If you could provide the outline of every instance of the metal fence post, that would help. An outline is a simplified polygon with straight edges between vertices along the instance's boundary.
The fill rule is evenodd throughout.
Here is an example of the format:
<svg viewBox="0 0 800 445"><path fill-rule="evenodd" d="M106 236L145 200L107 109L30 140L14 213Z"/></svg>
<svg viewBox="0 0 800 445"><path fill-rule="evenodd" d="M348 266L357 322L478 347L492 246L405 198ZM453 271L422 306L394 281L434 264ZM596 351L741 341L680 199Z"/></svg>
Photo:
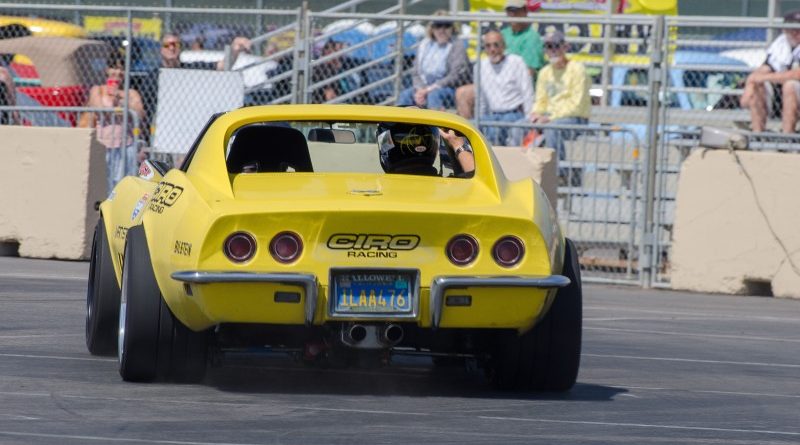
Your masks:
<svg viewBox="0 0 800 445"><path fill-rule="evenodd" d="M601 107L606 107L610 102L609 86L610 80L610 61L614 52L611 45L611 35L615 28L609 23L603 25L603 44L602 48L603 54L603 62L601 74L601 82L602 96L600 102ZM610 11L608 16L610 17Z"/></svg>
<svg viewBox="0 0 800 445"><path fill-rule="evenodd" d="M80 26L81 26L81 11L76 9L74 12L73 21L75 25ZM82 2L80 1L82 0L75 0L75 4L76 6L80 6Z"/></svg>
<svg viewBox="0 0 800 445"><path fill-rule="evenodd" d="M403 80L405 61L404 41L405 23L403 20L398 20L397 27L397 34L395 48L397 52L395 60L395 76L394 89L395 103L399 99L403 86ZM399 15L404 15L406 12L406 0L399 0Z"/></svg>
<svg viewBox="0 0 800 445"><path fill-rule="evenodd" d="M307 34L308 16L308 3L304 0L298 12L297 29L295 37L295 43L293 55L292 86L294 89L292 96L291 103L295 104L300 103L304 103L305 96L306 82L307 54L311 52L311 47L313 43Z"/></svg>
<svg viewBox="0 0 800 445"><path fill-rule="evenodd" d="M477 32L476 55L473 76L474 100L473 122L476 127L480 128L481 90L481 69L480 67L483 47L482 42L482 32L481 21L477 20Z"/></svg>
<svg viewBox="0 0 800 445"><path fill-rule="evenodd" d="M653 264L655 233L655 228L653 224L654 214L655 179L656 174L657 156L656 151L658 142L660 103L660 95L662 91L662 70L668 69L669 63L665 58L664 36L667 34L665 16L656 16L652 41L651 59L648 77L648 141L645 153L645 177L644 223L641 228L639 267L642 287L650 289L654 277Z"/></svg>
<svg viewBox="0 0 800 445"><path fill-rule="evenodd" d="M132 36L132 10L127 10L127 20L125 37L128 43L125 51L124 72L123 87L124 91L123 98L123 125L122 146L118 149L124 151L127 144L127 140L129 124L129 105L130 77L131 55L133 45ZM137 129L133 130L135 136L137 133Z"/></svg>
<svg viewBox="0 0 800 445"><path fill-rule="evenodd" d="M777 0L768 0L768 9L767 16L769 20L769 26L766 33L767 39L766 43L767 45L772 42L775 38L775 28L774 26L778 7L777 4Z"/></svg>
<svg viewBox="0 0 800 445"><path fill-rule="evenodd" d="M255 36L259 36L264 34L263 23L264 19L263 15L260 14L256 15L255 32ZM262 51L261 49L262 45L258 44L256 48L252 48L253 53L257 55L262 55ZM264 9L264 0L256 0L256 9Z"/></svg>
<svg viewBox="0 0 800 445"><path fill-rule="evenodd" d="M164 14L163 29L167 32L178 32L173 29L172 16L172 12L170 11ZM172 0L165 0L165 7L169 8L173 8Z"/></svg>

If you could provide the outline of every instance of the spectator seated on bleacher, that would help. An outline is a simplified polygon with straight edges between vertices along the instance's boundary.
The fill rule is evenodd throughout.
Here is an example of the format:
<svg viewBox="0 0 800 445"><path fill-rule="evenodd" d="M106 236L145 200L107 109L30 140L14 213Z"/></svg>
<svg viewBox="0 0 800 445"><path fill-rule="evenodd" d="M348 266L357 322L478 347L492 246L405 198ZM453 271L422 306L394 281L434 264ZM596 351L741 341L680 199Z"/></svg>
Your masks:
<svg viewBox="0 0 800 445"><path fill-rule="evenodd" d="M800 61L800 29L794 29L784 29L782 34L776 38L768 48L766 61L748 76L740 102L742 107L749 108L751 116L751 129L755 132L764 132L768 117L780 117L782 122L782 132L794 134L800 108L800 70L797 66ZM784 23L795 24L800 24L800 9L789 13L784 16Z"/></svg>
<svg viewBox="0 0 800 445"><path fill-rule="evenodd" d="M526 117L530 114L533 102L533 87L529 72L522 58L513 54L505 54L505 44L502 34L497 30L488 30L482 37L483 46L488 57L480 61L479 65L480 83L480 99L481 121L500 121L512 123L525 122ZM481 130L487 137L493 145L508 146L521 146L523 129L519 128L488 126L482 126Z"/></svg>
<svg viewBox="0 0 800 445"><path fill-rule="evenodd" d="M332 80L313 90L312 95L312 103L324 103L335 99L340 96L354 91L367 83L363 69L348 73L345 77ZM359 66L358 62L350 57L342 55L337 55L313 67L311 83L316 84L352 70ZM328 40L322 48L321 57L328 57L340 52L344 49L344 45L340 42L333 40ZM343 101L349 103L368 103L367 94L361 94Z"/></svg>
<svg viewBox="0 0 800 445"><path fill-rule="evenodd" d="M529 71L529 79L536 79L536 74L544 65L543 45L539 34L530 23L514 22L502 28L501 33L504 40L507 54L513 54L522 58ZM459 87L456 91L455 99L458 114L467 119L472 119L474 115L475 99L475 88L473 84L469 84ZM505 4L505 12L508 17L518 18L527 17L528 9L526 0L507 0Z"/></svg>
<svg viewBox="0 0 800 445"><path fill-rule="evenodd" d="M404 106L416 105L422 108L444 110L455 106L455 88L470 82L470 68L465 46L458 36L453 22L442 18L431 22L428 27L427 37L421 42L416 55L412 76L413 80L413 87L403 90L397 101L397 105ZM435 15L440 16L446 15L447 11L437 11Z"/></svg>
<svg viewBox="0 0 800 445"><path fill-rule="evenodd" d="M536 97L530 122L541 124L578 125L587 125L591 109L591 100L589 92L591 82L583 64L579 62L570 60L567 56L569 45L566 41L563 33L556 31L545 37L545 50L550 62L538 75L536 87ZM564 141L574 139L577 133L571 129L545 128L543 132L546 146L556 150L559 161L566 160ZM580 181L579 175L572 175L570 185L578 185ZM568 175L568 169L559 168L559 176L565 179Z"/></svg>

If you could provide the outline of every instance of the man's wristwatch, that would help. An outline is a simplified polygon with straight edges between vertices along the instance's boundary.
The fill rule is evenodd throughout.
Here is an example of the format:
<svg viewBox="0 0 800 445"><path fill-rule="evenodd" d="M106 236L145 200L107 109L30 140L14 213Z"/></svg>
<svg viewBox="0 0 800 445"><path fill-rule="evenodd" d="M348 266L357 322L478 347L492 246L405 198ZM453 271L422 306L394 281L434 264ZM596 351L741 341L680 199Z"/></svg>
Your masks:
<svg viewBox="0 0 800 445"><path fill-rule="evenodd" d="M454 153L456 158L463 152L467 152L472 153L472 150L465 144L454 150Z"/></svg>

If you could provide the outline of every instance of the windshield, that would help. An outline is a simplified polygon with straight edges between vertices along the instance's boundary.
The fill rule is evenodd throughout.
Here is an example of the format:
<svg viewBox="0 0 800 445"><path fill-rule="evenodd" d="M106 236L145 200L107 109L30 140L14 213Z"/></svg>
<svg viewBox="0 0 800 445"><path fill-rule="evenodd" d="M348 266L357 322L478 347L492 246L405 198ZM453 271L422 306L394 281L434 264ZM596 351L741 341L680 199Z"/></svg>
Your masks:
<svg viewBox="0 0 800 445"><path fill-rule="evenodd" d="M296 172L359 173L396 174L453 178L468 178L474 175L474 161L471 142L462 134L452 129L423 123L387 122L292 121L288 122L265 122L247 125L236 130L227 144L226 161L229 174L287 173Z"/></svg>

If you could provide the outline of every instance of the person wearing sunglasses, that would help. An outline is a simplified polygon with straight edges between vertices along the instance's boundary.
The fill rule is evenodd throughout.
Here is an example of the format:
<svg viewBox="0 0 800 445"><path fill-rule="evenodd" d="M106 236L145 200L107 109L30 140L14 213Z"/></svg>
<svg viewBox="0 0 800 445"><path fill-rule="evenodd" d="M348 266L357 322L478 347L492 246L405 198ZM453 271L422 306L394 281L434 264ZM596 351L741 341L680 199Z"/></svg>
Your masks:
<svg viewBox="0 0 800 445"><path fill-rule="evenodd" d="M397 101L398 106L408 106L415 105L422 108L444 110L455 106L454 97L456 88L472 81L466 49L463 43L458 37L454 23L442 17L431 22L428 27L427 36L419 45L415 59L412 76L413 86L401 92ZM437 11L435 15L440 16L446 15L447 11Z"/></svg>
<svg viewBox="0 0 800 445"><path fill-rule="evenodd" d="M161 57L161 67L166 68L181 68L180 55L182 47L181 41L178 35L173 33L165 33L161 42L162 46L160 51Z"/></svg>
<svg viewBox="0 0 800 445"><path fill-rule="evenodd" d="M542 69L538 76L536 86L536 97L530 118L531 122L540 124L581 125L587 124L591 109L589 90L591 84L584 65L579 62L570 60L567 55L569 45L560 31L555 31L545 37L544 49L550 63ZM555 149L559 160L566 159L564 141L575 138L575 131L567 129L544 128L543 134L547 148ZM559 168L559 175L566 178L566 170ZM574 175L572 181L580 181Z"/></svg>
<svg viewBox="0 0 800 445"><path fill-rule="evenodd" d="M534 98L532 82L528 68L521 57L513 54L505 54L505 43L501 32L495 29L491 29L482 36L483 47L487 57L479 62L480 78L480 111L481 121L524 122L526 117L530 114ZM481 125L481 130L493 145L512 146L518 146L522 143L523 128L488 126Z"/></svg>
<svg viewBox="0 0 800 445"><path fill-rule="evenodd" d="M105 112L82 112L77 126L95 129L95 137L100 144L106 148L105 155L107 169L106 174L108 192L125 176L136 175L139 167L138 157L139 147L134 134L134 125L130 119L127 124L127 128L123 125L126 121L121 110L127 99L127 105L130 111L134 112L140 121L144 116L143 102L139 93L135 88L129 88L126 97L124 86L124 77L125 54L121 52L112 52L108 58L106 72L107 77L104 84L92 86L85 107L109 109Z"/></svg>
<svg viewBox="0 0 800 445"><path fill-rule="evenodd" d="M529 71L529 78L534 82L537 72L545 65L542 39L531 23L523 22L515 22L501 28L501 32L505 45L505 53L509 55L513 54L522 58ZM458 114L467 119L473 119L475 110L475 98L476 94L474 84L460 86L456 91L456 106ZM526 18L529 12L540 10L541 2L521 0L506 0L504 9L507 17L512 18Z"/></svg>

